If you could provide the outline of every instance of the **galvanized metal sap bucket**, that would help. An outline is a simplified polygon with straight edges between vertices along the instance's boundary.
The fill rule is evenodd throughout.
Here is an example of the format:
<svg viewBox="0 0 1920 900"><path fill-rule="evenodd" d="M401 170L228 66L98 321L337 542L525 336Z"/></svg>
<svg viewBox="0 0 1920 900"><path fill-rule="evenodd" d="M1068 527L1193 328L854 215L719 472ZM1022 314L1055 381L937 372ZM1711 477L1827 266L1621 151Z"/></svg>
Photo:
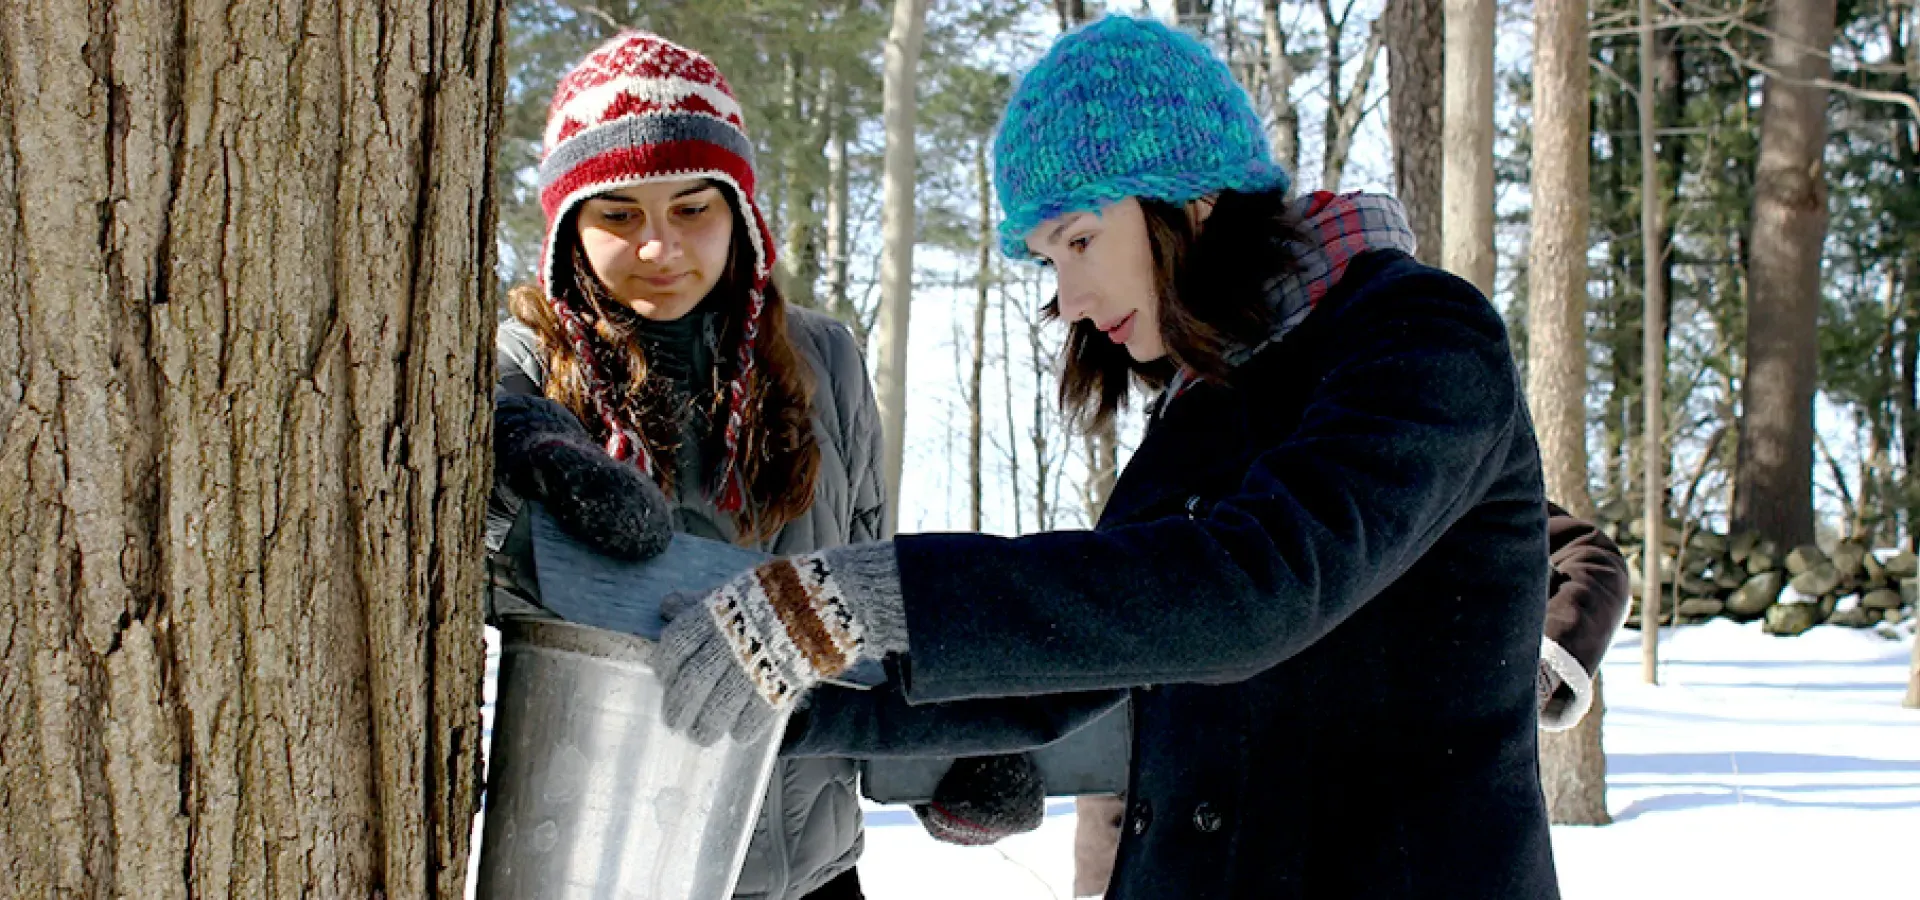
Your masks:
<svg viewBox="0 0 1920 900"><path fill-rule="evenodd" d="M744 746L727 740L706 749L667 729L659 719L662 685L651 665L653 645L647 640L562 622L521 620L502 623L502 654L478 894L479 898L576 898L584 900L718 900L731 896L776 751L779 730Z"/></svg>
<svg viewBox="0 0 1920 900"><path fill-rule="evenodd" d="M659 601L666 591L705 589L752 565L757 554L724 546L677 545L655 563L624 564L593 555L563 535L537 506L516 525L509 582L540 604L523 615L499 615L502 648L477 891L479 900L723 900L731 895L775 758L781 726L754 743L700 747L665 726L660 717L663 686L653 667Z"/></svg>

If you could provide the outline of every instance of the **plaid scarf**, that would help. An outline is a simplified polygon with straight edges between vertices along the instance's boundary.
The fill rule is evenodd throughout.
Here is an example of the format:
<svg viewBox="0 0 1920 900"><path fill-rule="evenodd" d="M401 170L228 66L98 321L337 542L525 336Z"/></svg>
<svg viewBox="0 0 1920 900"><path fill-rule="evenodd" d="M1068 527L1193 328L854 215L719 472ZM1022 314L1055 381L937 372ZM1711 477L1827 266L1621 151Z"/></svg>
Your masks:
<svg viewBox="0 0 1920 900"><path fill-rule="evenodd" d="M1372 250L1393 249L1413 254L1416 243L1401 202L1388 195L1360 193L1337 195L1322 191L1297 199L1295 211L1312 241L1291 245L1297 264L1294 270L1269 280L1264 291L1274 314L1274 327L1267 337L1256 345L1232 348L1225 355L1226 363L1236 367L1283 338L1309 316L1320 301L1341 280L1353 258ZM1198 380L1193 372L1183 369L1172 379L1158 401L1152 407L1156 415Z"/></svg>

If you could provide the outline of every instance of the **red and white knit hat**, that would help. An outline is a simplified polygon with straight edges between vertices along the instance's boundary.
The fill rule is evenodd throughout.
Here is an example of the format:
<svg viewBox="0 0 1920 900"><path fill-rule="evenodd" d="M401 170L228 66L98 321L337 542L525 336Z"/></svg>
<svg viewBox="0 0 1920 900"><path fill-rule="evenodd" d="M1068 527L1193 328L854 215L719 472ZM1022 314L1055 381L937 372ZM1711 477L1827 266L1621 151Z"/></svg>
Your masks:
<svg viewBox="0 0 1920 900"><path fill-rule="evenodd" d="M718 69L703 55L647 32L626 32L602 45L561 80L549 112L538 181L547 226L538 275L548 300L589 372L588 396L608 432L607 451L618 459L630 459L650 474L657 474L650 452L629 423L622 421L590 347L581 314L559 290L570 255L562 251L561 228L584 200L609 191L655 181L709 178L730 188L736 207L750 221L747 230L754 255L754 283L750 286L737 370L729 386L724 455L716 484L717 506L729 512L740 509L745 495L735 474L745 401L756 361L754 347L765 311L765 293L774 265L772 234L755 200L752 149L738 102Z"/></svg>

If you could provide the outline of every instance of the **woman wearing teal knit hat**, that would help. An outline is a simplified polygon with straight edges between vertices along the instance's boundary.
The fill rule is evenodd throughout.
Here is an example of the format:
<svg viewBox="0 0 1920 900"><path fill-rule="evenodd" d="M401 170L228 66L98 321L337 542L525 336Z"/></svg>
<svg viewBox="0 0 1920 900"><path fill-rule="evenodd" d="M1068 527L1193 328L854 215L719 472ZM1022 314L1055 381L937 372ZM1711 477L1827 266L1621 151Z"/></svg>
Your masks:
<svg viewBox="0 0 1920 900"><path fill-rule="evenodd" d="M1110 16L1062 38L1017 87L995 146L1004 251L1056 269L1055 313L1069 327L1061 399L1088 423L1112 415L1139 390L1151 392L1147 429L1094 529L1005 538L968 534L917 534L773 562L676 611L662 644L667 721L703 740L753 737L809 689L810 709L789 730L789 753L988 753L1048 739L1102 705L1130 698L1133 738L1123 835L1108 898L1551 897L1558 893L1536 760L1536 675L1548 574L1545 507L1537 449L1501 318L1470 284L1415 262L1403 211L1387 196L1314 194L1292 202L1247 98L1218 60L1191 38L1152 21ZM866 657L888 662L889 683L868 693L813 687Z"/></svg>

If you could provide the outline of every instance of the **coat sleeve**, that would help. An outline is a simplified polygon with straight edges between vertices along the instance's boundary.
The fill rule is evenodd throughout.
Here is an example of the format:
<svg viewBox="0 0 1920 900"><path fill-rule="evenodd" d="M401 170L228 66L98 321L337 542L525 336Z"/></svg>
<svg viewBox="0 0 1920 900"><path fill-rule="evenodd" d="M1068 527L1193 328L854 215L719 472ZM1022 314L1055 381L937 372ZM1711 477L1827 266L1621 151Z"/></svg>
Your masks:
<svg viewBox="0 0 1920 900"><path fill-rule="evenodd" d="M1253 460L1238 488L1202 518L1175 516L1098 532L1056 532L1009 539L978 535L921 535L895 539L911 648L902 678L912 702L1093 690L1156 683L1242 681L1304 651L1403 575L1488 492L1525 429L1522 400L1503 325L1489 304L1462 281L1426 271L1361 288L1351 299L1322 313L1335 317L1313 340L1344 349L1339 360L1323 367L1296 430ZM1177 403L1160 427L1176 427Z"/></svg>
<svg viewBox="0 0 1920 900"><path fill-rule="evenodd" d="M807 703L791 718L781 751L782 756L855 756L867 759L902 757L964 757L1028 751L1058 741L1126 700L1124 691L1099 691L1041 697L972 700L924 704L909 704L898 683L893 680L866 691L821 685L809 693Z"/></svg>
<svg viewBox="0 0 1920 900"><path fill-rule="evenodd" d="M1617 546L1596 527L1549 502L1549 537L1552 571L1541 659L1561 683L1539 712L1543 729L1562 730L1578 723L1592 704L1593 678L1606 651L1628 612L1629 580L1625 562Z"/></svg>

